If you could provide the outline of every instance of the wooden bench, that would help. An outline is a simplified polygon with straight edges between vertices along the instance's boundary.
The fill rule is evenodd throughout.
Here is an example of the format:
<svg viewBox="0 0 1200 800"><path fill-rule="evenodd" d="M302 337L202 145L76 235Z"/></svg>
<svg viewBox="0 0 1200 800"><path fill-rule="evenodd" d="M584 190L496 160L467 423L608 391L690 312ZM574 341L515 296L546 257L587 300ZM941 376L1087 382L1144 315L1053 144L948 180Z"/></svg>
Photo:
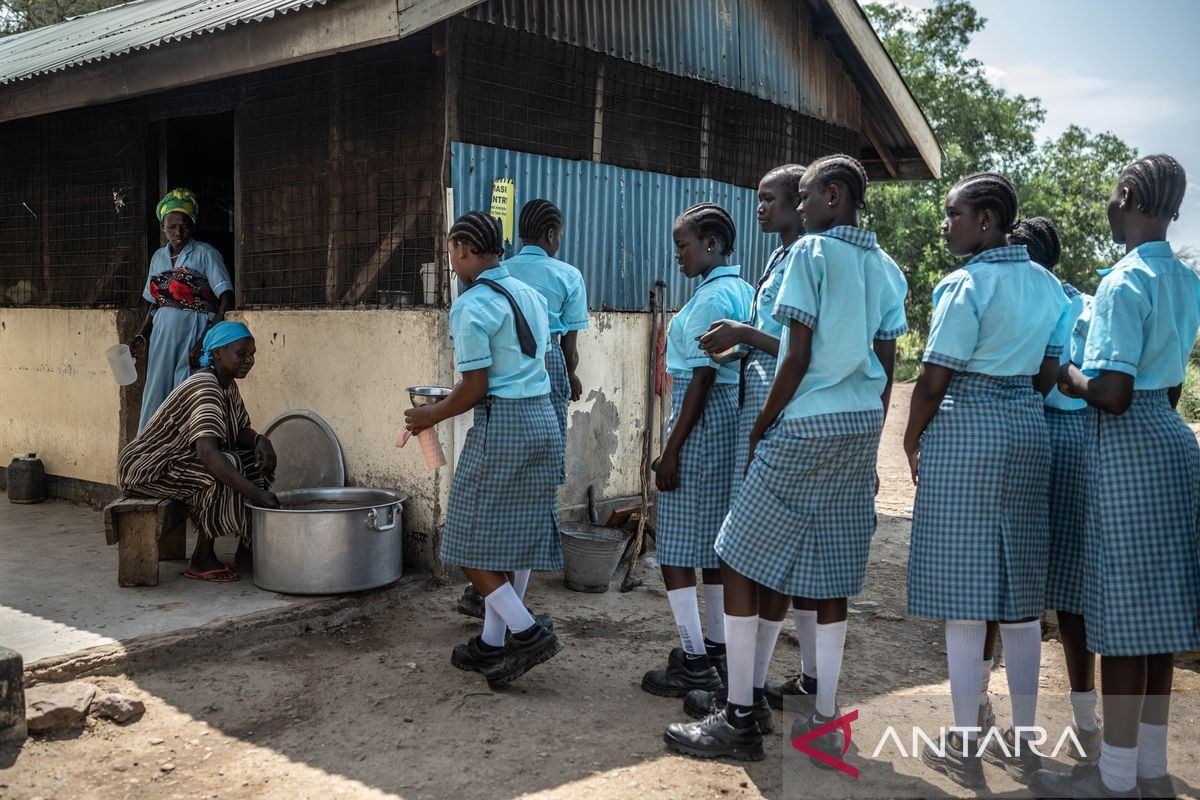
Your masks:
<svg viewBox="0 0 1200 800"><path fill-rule="evenodd" d="M180 502L163 499L122 496L104 509L105 536L108 545L119 544L118 582L121 587L154 586L159 583L159 562L163 560L183 560L187 558L186 549L187 507Z"/></svg>

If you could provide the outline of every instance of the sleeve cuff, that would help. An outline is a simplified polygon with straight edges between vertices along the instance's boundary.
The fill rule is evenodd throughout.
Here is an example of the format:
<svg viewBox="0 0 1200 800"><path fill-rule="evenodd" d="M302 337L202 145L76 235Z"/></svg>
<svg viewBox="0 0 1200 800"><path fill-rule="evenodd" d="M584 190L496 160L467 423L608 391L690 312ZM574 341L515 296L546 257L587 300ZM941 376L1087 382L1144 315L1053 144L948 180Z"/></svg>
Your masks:
<svg viewBox="0 0 1200 800"><path fill-rule="evenodd" d="M926 351L922 358L923 362L945 367L957 371L964 371L968 365L969 361L950 356L932 351Z"/></svg>
<svg viewBox="0 0 1200 800"><path fill-rule="evenodd" d="M1090 372L1109 371L1127 374L1136 378L1137 376L1137 370L1136 365L1125 362L1114 360L1091 359L1084 361L1082 368L1085 372Z"/></svg>
<svg viewBox="0 0 1200 800"><path fill-rule="evenodd" d="M1060 358L1064 349L1061 345L1050 345L1046 347L1045 356L1048 357Z"/></svg>
<svg viewBox="0 0 1200 800"><path fill-rule="evenodd" d="M233 291L233 286L226 282L222 282L210 287L214 294L219 298L224 292Z"/></svg>
<svg viewBox="0 0 1200 800"><path fill-rule="evenodd" d="M892 340L897 339L907 333L909 329L906 324L897 328L878 331L874 338L877 340Z"/></svg>
<svg viewBox="0 0 1200 800"><path fill-rule="evenodd" d="M706 355L700 355L698 356L690 356L685 359L685 363L689 368L706 367L716 367L721 366Z"/></svg>
<svg viewBox="0 0 1200 800"><path fill-rule="evenodd" d="M793 306L781 305L777 305L774 314L777 319L781 317L798 322L805 325L810 328L815 330L817 320L816 316Z"/></svg>
<svg viewBox="0 0 1200 800"><path fill-rule="evenodd" d="M590 327L590 320L585 319L581 321L569 321L564 323L567 331L578 330L583 330Z"/></svg>
<svg viewBox="0 0 1200 800"><path fill-rule="evenodd" d="M468 360L456 360L456 367L459 372L463 372L485 368L492 365L493 361L491 354Z"/></svg>

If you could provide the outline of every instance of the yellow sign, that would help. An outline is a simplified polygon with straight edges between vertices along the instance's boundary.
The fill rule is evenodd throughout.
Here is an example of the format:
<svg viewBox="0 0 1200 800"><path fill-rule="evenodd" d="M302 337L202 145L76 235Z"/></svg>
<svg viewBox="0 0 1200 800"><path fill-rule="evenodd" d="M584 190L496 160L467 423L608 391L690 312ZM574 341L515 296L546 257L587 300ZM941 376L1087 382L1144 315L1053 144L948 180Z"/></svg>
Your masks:
<svg viewBox="0 0 1200 800"><path fill-rule="evenodd" d="M515 184L512 178L501 178L493 181L490 215L500 220L502 224L504 241L511 244L514 240L515 202Z"/></svg>

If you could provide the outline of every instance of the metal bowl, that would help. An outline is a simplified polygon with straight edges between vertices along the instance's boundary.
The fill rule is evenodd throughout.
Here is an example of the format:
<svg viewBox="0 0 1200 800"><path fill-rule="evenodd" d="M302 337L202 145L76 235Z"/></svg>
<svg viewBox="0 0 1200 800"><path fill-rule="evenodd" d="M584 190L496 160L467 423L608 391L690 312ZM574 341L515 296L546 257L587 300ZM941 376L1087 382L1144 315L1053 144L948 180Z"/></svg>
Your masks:
<svg viewBox="0 0 1200 800"><path fill-rule="evenodd" d="M419 406L428 405L441 401L450 395L454 391L450 388L433 386L416 386L407 388L413 407Z"/></svg>

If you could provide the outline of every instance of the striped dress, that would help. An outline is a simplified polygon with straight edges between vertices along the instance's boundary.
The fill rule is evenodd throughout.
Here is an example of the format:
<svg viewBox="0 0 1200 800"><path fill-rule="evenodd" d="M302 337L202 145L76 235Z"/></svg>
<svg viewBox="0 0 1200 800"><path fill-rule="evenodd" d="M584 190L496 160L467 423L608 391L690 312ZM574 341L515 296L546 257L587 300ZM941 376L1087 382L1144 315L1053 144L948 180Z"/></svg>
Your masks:
<svg viewBox="0 0 1200 800"><path fill-rule="evenodd" d="M223 388L212 370L203 370L192 375L171 393L150 419L141 434L126 446L119 455L118 478L120 487L127 495L176 500L186 504L199 535L206 537L238 536L247 547L250 543L248 519L241 495L214 477L196 454L195 443L202 438L216 438L224 456L253 483L266 489L266 479L256 468L253 450L236 450L236 442L239 434L251 425L235 381Z"/></svg>

